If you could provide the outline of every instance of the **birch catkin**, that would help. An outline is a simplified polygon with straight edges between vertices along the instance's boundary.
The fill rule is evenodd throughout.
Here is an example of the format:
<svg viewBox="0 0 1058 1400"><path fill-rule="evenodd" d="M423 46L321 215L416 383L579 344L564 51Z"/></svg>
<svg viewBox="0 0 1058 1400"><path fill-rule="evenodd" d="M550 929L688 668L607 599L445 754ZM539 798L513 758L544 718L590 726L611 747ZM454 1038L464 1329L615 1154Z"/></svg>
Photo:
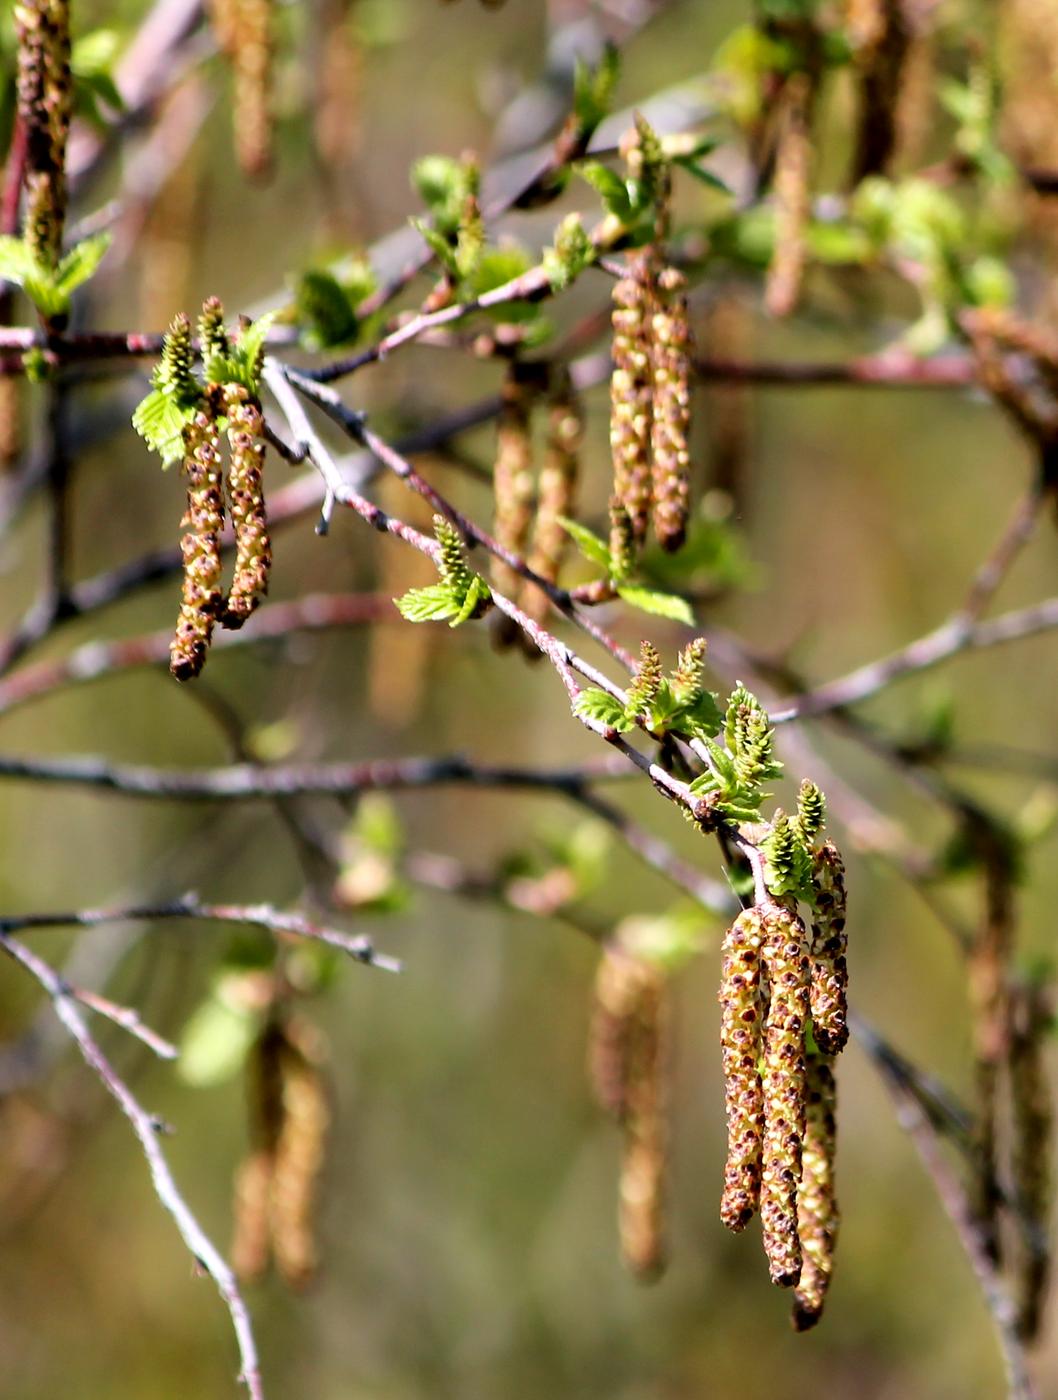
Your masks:
<svg viewBox="0 0 1058 1400"><path fill-rule="evenodd" d="M654 383L652 430L653 531L663 549L673 553L684 544L688 519L690 487L690 462L687 436L690 417L690 338L684 277L677 269L665 268L658 278L658 305L652 317L652 356Z"/></svg>
<svg viewBox="0 0 1058 1400"><path fill-rule="evenodd" d="M775 245L765 287L765 306L772 316L785 317L794 311L799 300L806 259L806 233L810 210L810 175L811 153L809 122L812 88L808 74L798 73L792 76L787 84L776 158L775 189Z"/></svg>
<svg viewBox="0 0 1058 1400"><path fill-rule="evenodd" d="M204 408L197 411L184 430L184 471L187 478L187 505L182 521L181 549L183 561L182 603L170 652L170 671L177 680L184 681L197 676L204 665L217 615L222 604L220 537L223 521L222 476L218 429L211 411Z"/></svg>
<svg viewBox="0 0 1058 1400"><path fill-rule="evenodd" d="M560 522L560 517L570 517L574 511L580 449L583 437L583 416L579 400L567 374L563 373L552 394L549 406L547 444L538 484L538 500L529 565L538 576L556 583L568 543L568 537ZM538 622L543 622L548 606L546 596L537 588L527 586L523 591L522 608Z"/></svg>
<svg viewBox="0 0 1058 1400"><path fill-rule="evenodd" d="M513 362L508 368L501 390L501 407L497 428L497 444L493 478L494 502L494 534L498 542L513 554L525 557L533 517L534 491L530 418L533 395L533 376L524 368ZM492 579L498 591L517 597L522 578L503 560L493 559Z"/></svg>
<svg viewBox="0 0 1058 1400"><path fill-rule="evenodd" d="M598 1102L622 1125L624 1139L619 1188L619 1224L622 1256L629 1270L645 1281L656 1277L665 1266L664 1197L667 1149L667 1128L665 1118L665 1080L667 1045L667 998L664 974L651 964L614 947L606 948L597 971L589 1062Z"/></svg>
<svg viewBox="0 0 1058 1400"><path fill-rule="evenodd" d="M798 917L777 904L765 908L764 966L768 985L769 1004L765 1023L763 1055L764 1133L760 1208L765 1250L773 1283L786 1288L796 1284L800 1276L802 1259L797 1224L797 1195L801 1174L806 1102L806 1069L805 1040L809 1011L809 963L806 930Z"/></svg>
<svg viewBox="0 0 1058 1400"><path fill-rule="evenodd" d="M815 1040L824 1054L835 1055L843 1049L848 1039L847 1014L847 973L846 894L844 865L840 854L832 842L826 841L815 854L812 877L815 895L815 915L812 927L811 960L811 1013Z"/></svg>
<svg viewBox="0 0 1058 1400"><path fill-rule="evenodd" d="M792 1322L798 1332L814 1327L821 1317L831 1276L840 1218L835 1192L836 1088L832 1067L822 1056L813 1055L808 1061L806 1123L802 1151L802 1170L798 1198L798 1227L802 1256L802 1268L792 1310Z"/></svg>
<svg viewBox="0 0 1058 1400"><path fill-rule="evenodd" d="M240 629L267 594L272 558L263 489L262 467L265 453L262 413L258 401L243 385L232 383L224 386L222 393L224 409L228 422L229 461L228 486L232 522L236 539L236 559L232 583L220 620L229 629Z"/></svg>
<svg viewBox="0 0 1058 1400"><path fill-rule="evenodd" d="M741 1232L758 1208L760 1196L764 1107L760 1066L763 1014L761 977L764 922L759 909L744 909L728 930L723 945L723 971L719 997L722 1009L721 1030L727 1123L727 1157L720 1213L723 1223L731 1230Z"/></svg>
<svg viewBox="0 0 1058 1400"><path fill-rule="evenodd" d="M628 515L634 540L639 545L645 540L652 498L652 480L650 451L653 402L652 322L654 292L649 260L644 254L633 261L613 289L611 405L610 436L613 464L614 493Z"/></svg>
<svg viewBox="0 0 1058 1400"><path fill-rule="evenodd" d="M65 162L72 108L72 86L70 70L69 6L66 0L23 0L14 8L18 34L18 63L16 85L18 113L25 135L25 239L41 265L54 269L61 256L67 201Z"/></svg>
<svg viewBox="0 0 1058 1400"><path fill-rule="evenodd" d="M315 1215L330 1120L326 1089L320 1066L321 1048L309 1027L291 1022L286 1025L280 1060L283 1117L276 1143L272 1181L272 1242L276 1268L289 1287L301 1289L311 1282L318 1268L318 1251L315 1227Z"/></svg>

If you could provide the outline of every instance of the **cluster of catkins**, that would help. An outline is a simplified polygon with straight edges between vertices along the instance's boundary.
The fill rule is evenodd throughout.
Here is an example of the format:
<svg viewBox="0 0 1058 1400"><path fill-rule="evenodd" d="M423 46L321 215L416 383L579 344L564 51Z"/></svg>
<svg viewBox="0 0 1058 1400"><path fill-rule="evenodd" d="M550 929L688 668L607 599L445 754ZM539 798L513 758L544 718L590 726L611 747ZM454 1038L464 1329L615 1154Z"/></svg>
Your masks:
<svg viewBox="0 0 1058 1400"><path fill-rule="evenodd" d="M725 936L720 994L728 1140L721 1218L726 1227L740 1232L759 1209L772 1282L796 1289L792 1323L802 1331L819 1321L830 1279L839 1220L834 1184L835 1092L833 1061L848 1039L844 868L833 842L814 843L822 823L822 799L816 788L806 783L795 824L779 815L772 829L807 846L810 859L813 914L810 933L798 915L796 896L784 892L741 911Z"/></svg>
<svg viewBox="0 0 1058 1400"><path fill-rule="evenodd" d="M687 438L690 409L690 336L683 274L671 267L659 267L655 253L649 249L633 257L613 290L610 442L613 461L613 555L626 550L629 535L636 549L644 542L650 520L659 543L668 551L679 550L685 539L689 511L690 463Z"/></svg>
<svg viewBox="0 0 1058 1400"><path fill-rule="evenodd" d="M665 1264L664 1198L667 1146L665 1105L668 1026L667 983L663 970L615 944L606 946L596 975L589 1068L598 1104L622 1127L623 1149L619 1191L619 1226L622 1255L629 1269L640 1279L654 1279Z"/></svg>
<svg viewBox="0 0 1058 1400"><path fill-rule="evenodd" d="M318 1255L314 1219L331 1113L321 1067L323 1055L319 1034L313 1027L288 1015L271 1020L255 1045L250 1065L253 1076L251 1103L251 1148L235 1174L233 1264L239 1278L254 1279L264 1275L271 1260L285 1282L294 1289L308 1285L317 1271Z"/></svg>
<svg viewBox="0 0 1058 1400"><path fill-rule="evenodd" d="M202 672L216 622L229 629L241 628L267 592L272 557L261 477L265 451L263 415L258 397L240 382L210 383L200 390L192 371L193 354L190 323L183 314L174 319L167 335L163 367L171 379L196 392L197 406L183 430L184 470L187 481L187 505L182 521L183 590L181 607L170 651L170 669L176 680L188 680ZM223 357L230 347L220 302L212 297L204 305L198 328L204 356ZM236 559L231 585L225 594L222 575L221 544L226 490L236 542ZM226 483L222 465L220 438L222 417L226 423L229 457Z"/></svg>
<svg viewBox="0 0 1058 1400"><path fill-rule="evenodd" d="M515 360L509 366L502 386L493 481L494 499L494 532L497 542L519 558L526 558L530 568L545 581L556 583L569 539L560 520L573 514L583 425L581 405L566 368ZM498 591L517 599L525 612L536 621L542 621L547 609L547 597L536 587L525 582L513 568L497 558L493 563L492 580ZM546 394L548 406L545 454L538 476L534 471L532 412L537 401ZM510 633L499 623L500 642L510 642L523 634L515 625Z"/></svg>

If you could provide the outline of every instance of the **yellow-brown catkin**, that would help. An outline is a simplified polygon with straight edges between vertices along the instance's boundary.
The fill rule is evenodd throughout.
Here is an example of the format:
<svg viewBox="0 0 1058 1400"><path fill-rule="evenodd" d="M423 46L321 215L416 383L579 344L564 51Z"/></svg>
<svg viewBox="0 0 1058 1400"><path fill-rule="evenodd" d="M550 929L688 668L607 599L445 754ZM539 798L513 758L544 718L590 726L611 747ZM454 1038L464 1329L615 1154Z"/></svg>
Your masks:
<svg viewBox="0 0 1058 1400"><path fill-rule="evenodd" d="M272 1182L275 1153L284 1115L281 1067L283 1033L279 1023L270 1021L256 1041L247 1065L251 1148L237 1170L234 1183L232 1265L238 1277L245 1280L257 1279L265 1273L270 1262L272 1227L271 1217Z"/></svg>
<svg viewBox="0 0 1058 1400"><path fill-rule="evenodd" d="M282 1120L275 1147L271 1208L273 1254L278 1271L289 1287L302 1288L310 1284L318 1268L318 1251L315 1227L315 1214L331 1116L321 1067L322 1050L318 1035L311 1027L291 1021L285 1025L280 1060L282 1095Z"/></svg>
<svg viewBox="0 0 1058 1400"><path fill-rule="evenodd" d="M547 440L545 454L539 475L537 507L529 565L540 577L556 583L569 541L568 537L560 522L560 517L569 517L574 513L580 449L583 439L583 416L580 403L566 372L553 389L549 405ZM528 585L523 591L522 608L539 623L546 617L548 605L546 597L539 589Z"/></svg>
<svg viewBox="0 0 1058 1400"><path fill-rule="evenodd" d="M652 432L653 531L663 549L672 553L685 542L689 509L690 485L690 459L688 445L688 431L690 419L690 337L684 276L675 268L665 268L658 277L658 305L652 317L652 350L654 385Z"/></svg>
<svg viewBox="0 0 1058 1400"><path fill-rule="evenodd" d="M17 462L21 449L22 440L21 423L21 398L20 381L17 376L0 376L0 471L7 470Z"/></svg>
<svg viewBox="0 0 1058 1400"><path fill-rule="evenodd" d="M236 560L231 588L220 621L228 629L240 628L261 602L267 592L272 559L263 488L262 468L265 451L262 414L259 402L243 385L232 383L223 387L224 411L228 421L228 436L230 456L228 486L232 522L236 539Z"/></svg>
<svg viewBox="0 0 1058 1400"><path fill-rule="evenodd" d="M811 151L809 117L812 94L811 80L806 73L795 73L786 85L777 146L774 186L775 208L775 243L765 285L765 307L772 316L785 317L795 310L799 300L806 261L806 234L810 213L810 185Z"/></svg>
<svg viewBox="0 0 1058 1400"><path fill-rule="evenodd" d="M35 256L46 267L53 268L60 260L67 201L65 162L72 107L72 86L70 66L69 6L67 0L22 0L15 10L18 40L18 60L16 84L18 113L25 135L25 237Z"/></svg>
<svg viewBox="0 0 1058 1400"><path fill-rule="evenodd" d="M1044 989L1034 984L1019 989L1014 1002L1010 1062L1010 1073L1013 1107L1013 1179L1023 1239L1018 1271L1018 1329L1023 1338L1030 1341L1038 1335L1051 1270L1050 1219L1053 1188L1053 1100L1043 1055L1052 1024L1052 1012Z"/></svg>
<svg viewBox="0 0 1058 1400"><path fill-rule="evenodd" d="M183 681L198 676L204 664L217 615L222 603L220 537L223 521L222 471L217 426L210 412L200 409L184 430L184 471L187 477L187 506L182 522L183 594L175 633L170 649L170 670L177 680Z"/></svg>
<svg viewBox="0 0 1058 1400"><path fill-rule="evenodd" d="M798 1284L802 1261L797 1225L797 1194L801 1176L801 1159L806 1107L806 1065L805 1038L809 1013L809 962L806 930L797 915L774 903L764 907L765 936L763 954L769 1001L764 1031L763 1064L764 1126L760 1208L764 1244L773 1283L784 1288Z"/></svg>
<svg viewBox="0 0 1058 1400"><path fill-rule="evenodd" d="M509 366L501 388L501 407L497 427L497 445L493 476L494 506L494 535L498 543L521 558L526 555L533 516L535 495L530 424L531 411L535 392L535 371L514 362ZM505 561L493 559L492 580L497 590L508 595L516 595L522 579Z"/></svg>
<svg viewBox="0 0 1058 1400"><path fill-rule="evenodd" d="M665 1265L664 1200L667 1151L665 1088L668 1013L665 976L656 967L615 947L605 949L596 978L590 1052L590 1069L598 1101L623 1126L624 1142L619 1188L619 1223L622 1257L629 1270L644 1281L658 1277Z"/></svg>
<svg viewBox="0 0 1058 1400"><path fill-rule="evenodd" d="M650 453L654 385L651 348L654 301L654 279L648 256L643 254L630 262L625 276L616 283L613 291L611 404L610 437L613 462L614 493L627 513L634 541L638 546L645 539L652 498L652 479Z"/></svg>
<svg viewBox="0 0 1058 1400"><path fill-rule="evenodd" d="M835 1192L836 1090L832 1065L824 1058L813 1054L808 1061L806 1126L802 1150L802 1172L798 1198L798 1226L802 1255L801 1275L794 1297L792 1320L795 1330L804 1331L816 1325L822 1315L826 1294L830 1283L840 1218Z"/></svg>
<svg viewBox="0 0 1058 1400"><path fill-rule="evenodd" d="M824 1054L836 1056L844 1047L848 1038L847 1015L847 972L846 893L844 865L840 854L832 842L826 841L815 854L813 869L815 909L812 927L811 958L811 1011L815 1041Z"/></svg>
<svg viewBox="0 0 1058 1400"><path fill-rule="evenodd" d="M721 1031L727 1124L727 1156L720 1212L723 1223L733 1231L742 1231L757 1210L760 1197L764 1114L763 1091L760 1068L764 1009L762 997L762 949L764 937L764 921L760 911L755 908L742 911L728 930L723 943L722 977L719 995L722 1010Z"/></svg>
<svg viewBox="0 0 1058 1400"><path fill-rule="evenodd" d="M273 0L211 0L211 18L219 45L228 55L234 77L233 120L236 155L243 172L251 178L262 178L270 172L273 160L273 118L271 108L271 94L273 46Z"/></svg>

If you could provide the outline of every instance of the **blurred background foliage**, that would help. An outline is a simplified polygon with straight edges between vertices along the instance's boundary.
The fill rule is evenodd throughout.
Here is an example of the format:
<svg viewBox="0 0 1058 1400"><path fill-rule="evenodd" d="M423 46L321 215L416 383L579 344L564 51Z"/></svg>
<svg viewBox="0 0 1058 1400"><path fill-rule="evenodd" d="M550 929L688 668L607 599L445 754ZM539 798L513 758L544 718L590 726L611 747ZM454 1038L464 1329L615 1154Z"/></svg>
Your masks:
<svg viewBox="0 0 1058 1400"><path fill-rule="evenodd" d="M854 1042L840 1067L842 1237L827 1318L813 1334L795 1337L754 1244L726 1235L716 1218L724 1149L716 990L720 924L700 915L702 954L678 976L670 1271L648 1290L622 1272L614 1227L618 1137L590 1100L584 1066L594 947L558 922L480 901L410 890L388 910L349 919L406 962L400 978L343 963L307 1008L327 1036L333 1123L320 1218L321 1277L300 1297L272 1279L250 1289L271 1394L329 1400L754 1397L955 1400L1003 1392L991 1327L965 1259L870 1064ZM276 168L267 184L245 180L232 162L229 78L217 57L197 69L208 110L188 149L80 303L77 325L154 331L214 293L234 311L282 303L296 273L376 241L418 211L407 170L423 153L477 151L485 166L566 110L561 60L547 40L587 5L511 0L500 10L405 0L322 0L279 7ZM955 606L1032 470L1032 452L982 394L850 387L698 389L694 401L699 488L724 422L738 438L737 542L744 585L698 608L704 627L722 625L816 680L835 676L930 629ZM196 1280L123 1123L77 1059L56 1042L30 987L9 968L0 991L0 1236L0 1392L19 1400L228 1396L235 1368L227 1321L210 1283ZM151 669L65 692L3 718L5 749L186 765L228 762L231 751L208 709L231 709L262 757L350 758L467 752L483 760L558 765L594 752L547 669L488 649L483 631L386 628L341 631L215 655L196 693ZM0 788L0 904L8 910L73 908L197 889L209 899L297 901L305 882L287 830L267 804L210 808L8 784ZM915 736L951 715L956 751L1019 750L1008 769L951 768L959 783L1015 824L1053 802L1056 658L1046 634L898 685L864 710L893 734ZM911 1057L966 1094L970 1061L964 966L945 929L892 869L850 853L852 983L857 1007ZM559 799L459 789L394 796L405 847L453 856L480 873L576 839L591 865L578 907L598 929L673 907L672 889ZM144 380L114 388L89 376L71 395L75 572L80 577L176 539L183 492L126 426ZM759 312L759 279L739 264L714 266L694 326L726 310L744 358L827 359L880 348L917 315L904 286L854 270L811 273L805 311L778 327ZM173 1036L210 1000L219 958L246 954L222 927L170 925L34 935L51 958L90 941L94 967L115 960L112 990ZM112 1040L142 1099L178 1129L168 1144L179 1179L215 1239L230 1234L232 1173L246 1149L246 1095L239 1075L197 1087ZM273 598L364 588L396 594L430 573L350 515L319 540L306 520L277 534ZM497 367L415 345L352 380L346 397L389 436L497 390ZM749 6L718 0L665 5L628 46L616 95L618 108L701 77ZM941 849L949 824L890 768L815 725L813 738L851 786L907 824L925 853ZM1050 842L1032 846L1019 896L1024 960L1050 959L1058 881ZM44 521L32 507L2 545L3 623L10 626L34 597ZM167 627L177 604L172 579L65 633L61 645ZM601 522L608 488L605 387L591 392L581 519ZM1003 593L1010 607L1057 591L1053 522L1045 520ZM614 796L710 872L717 854L641 783ZM82 0L73 9L79 31L113 30L119 54L148 7L137 0ZM1029 300L1050 295L1043 231L1020 226L1009 256ZM851 98L840 86L827 106L824 168L838 184L850 150ZM488 490L437 455L421 462L458 504L487 520ZM606 620L633 649L646 629L670 656L687 629L615 608ZM994 5L945 3L943 18L998 54ZM676 226L692 229L716 194L687 180L679 185ZM532 247L548 242L557 217L552 208L503 221ZM128 168L106 164L75 212L82 215L119 191ZM458 439L459 458L488 468L495 431L488 425ZM922 135L921 164L947 150L953 117L934 114ZM1044 1395L1058 1388L1058 1340L1047 1328L1038 1365ZM592 304L581 286L549 313L561 330ZM380 500L423 525L420 504L382 486ZM953 882L944 893L973 919L974 889ZM558 209L597 207L578 184ZM289 468L271 458L268 485L283 485ZM59 1055L45 1076L33 1056ZM26 387L26 423L40 410ZM321 801L321 820L347 820Z"/></svg>

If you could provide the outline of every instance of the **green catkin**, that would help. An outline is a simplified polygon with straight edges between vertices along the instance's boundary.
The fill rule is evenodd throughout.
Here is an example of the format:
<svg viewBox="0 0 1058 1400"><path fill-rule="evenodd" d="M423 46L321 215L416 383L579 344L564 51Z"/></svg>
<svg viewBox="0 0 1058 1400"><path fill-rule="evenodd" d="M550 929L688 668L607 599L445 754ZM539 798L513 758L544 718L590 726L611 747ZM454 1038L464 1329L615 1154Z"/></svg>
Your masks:
<svg viewBox="0 0 1058 1400"><path fill-rule="evenodd" d="M826 841L814 855L812 876L815 910L812 928L811 961L811 1011L815 1041L825 1054L836 1055L844 1048L848 1038L847 1013L847 972L846 893L844 865L840 854L832 842Z"/></svg>
<svg viewBox="0 0 1058 1400"><path fill-rule="evenodd" d="M702 698L703 692L702 672L707 650L707 640L703 637L697 637L678 653L677 664L672 676L672 688L675 696L684 704L691 708Z"/></svg>
<svg viewBox="0 0 1058 1400"><path fill-rule="evenodd" d="M549 407L547 444L538 484L538 502L529 564L535 573L551 582L556 582L568 545L568 537L560 522L560 517L571 517L574 512L580 448L583 440L583 417L580 402L566 373L553 391ZM540 590L530 586L523 589L522 607L536 622L543 622L548 608L547 598Z"/></svg>
<svg viewBox="0 0 1058 1400"><path fill-rule="evenodd" d="M25 234L28 245L42 266L53 270L61 256L67 201L65 163L72 108L72 92L68 0L23 0L15 9L18 39L18 67L16 85L18 113L25 135Z"/></svg>
<svg viewBox="0 0 1058 1400"><path fill-rule="evenodd" d="M229 461L228 486L232 522L236 539L236 560L232 583L226 605L220 617L223 627L239 629L258 606L267 592L272 558L263 489L262 470L265 452L262 415L259 402L242 384L230 383L222 388L224 411L228 421Z"/></svg>
<svg viewBox="0 0 1058 1400"><path fill-rule="evenodd" d="M764 1126L760 1204L764 1243L772 1280L777 1286L788 1287L798 1284L802 1260L797 1224L797 1202L806 1107L806 1064L805 1041L809 1012L809 963L806 930L797 915L775 903L763 907L765 930L763 956L769 1006L764 1028L763 1065Z"/></svg>
<svg viewBox="0 0 1058 1400"><path fill-rule="evenodd" d="M626 273L615 285L613 292L610 443L612 452L614 493L628 515L634 544L641 545L646 535L652 497L650 450L654 392L651 347L651 323L654 299L654 280L648 255L641 255L629 263Z"/></svg>
<svg viewBox="0 0 1058 1400"><path fill-rule="evenodd" d="M807 73L795 73L787 85L777 150L774 187L775 199L775 245L765 285L765 306L770 314L779 318L790 315L798 305L806 260L806 233L810 212L810 178L811 150L809 123L812 87Z"/></svg>
<svg viewBox="0 0 1058 1400"><path fill-rule="evenodd" d="M674 552L684 544L688 521L690 486L690 460L688 446L688 431L690 415L690 338L684 277L677 269L665 268L658 277L658 307L652 316L652 347L654 390L651 436L654 533L664 551Z"/></svg>
<svg viewBox="0 0 1058 1400"><path fill-rule="evenodd" d="M225 326L223 305L219 298L212 296L204 301L197 328L203 357L226 357L230 352L230 340Z"/></svg>
<svg viewBox="0 0 1058 1400"><path fill-rule="evenodd" d="M222 602L220 540L223 518L222 476L218 429L210 410L199 409L184 429L184 471L187 477L187 506L182 520L183 596L175 633L170 649L170 670L177 680L184 681L197 676L204 665L217 615Z"/></svg>
<svg viewBox="0 0 1058 1400"><path fill-rule="evenodd" d="M605 948L596 976L589 1062L594 1089L601 1106L622 1125L624 1140L619 1188L619 1226L622 1256L628 1269L644 1282L656 1278L665 1265L664 1194L667 1158L667 1130L665 1118L665 1078L668 1012L666 982L662 971L614 946Z"/></svg>
<svg viewBox="0 0 1058 1400"><path fill-rule="evenodd" d="M508 367L501 389L501 408L498 420L496 456L493 474L494 509L493 533L498 543L522 559L528 547L534 507L534 483L530 421L533 393L531 378L516 362ZM497 590L509 596L517 596L522 582L520 575L502 560L494 559L492 565L492 581Z"/></svg>
<svg viewBox="0 0 1058 1400"><path fill-rule="evenodd" d="M1043 1053L1053 1022L1045 990L1034 983L1018 989L1014 1002L1009 1066L1012 1098L1013 1158L1013 1178L1024 1239L1018 1265L1018 1333L1029 1342L1038 1336L1051 1268L1050 1225L1053 1170L1053 1101Z"/></svg>
<svg viewBox="0 0 1058 1400"><path fill-rule="evenodd" d="M745 909L728 929L723 946L722 978L719 995L722 1010L721 1030L727 1125L727 1155L720 1211L721 1220L728 1229L741 1232L757 1210L760 1196L764 1111L763 1091L760 1069L763 1011L761 974L764 921L759 909Z"/></svg>
<svg viewBox="0 0 1058 1400"><path fill-rule="evenodd" d="M655 647L648 641L644 640L641 644L641 656L638 670L628 689L626 709L630 715L643 716L647 714L657 699L663 675L663 669L660 656Z"/></svg>
<svg viewBox="0 0 1058 1400"><path fill-rule="evenodd" d="M813 1055L809 1060L805 1135L802 1150L802 1172L798 1198L798 1226L802 1255L802 1269L792 1308L792 1322L796 1331L806 1331L820 1321L831 1276L840 1218L835 1192L836 1087L832 1065L824 1057Z"/></svg>

